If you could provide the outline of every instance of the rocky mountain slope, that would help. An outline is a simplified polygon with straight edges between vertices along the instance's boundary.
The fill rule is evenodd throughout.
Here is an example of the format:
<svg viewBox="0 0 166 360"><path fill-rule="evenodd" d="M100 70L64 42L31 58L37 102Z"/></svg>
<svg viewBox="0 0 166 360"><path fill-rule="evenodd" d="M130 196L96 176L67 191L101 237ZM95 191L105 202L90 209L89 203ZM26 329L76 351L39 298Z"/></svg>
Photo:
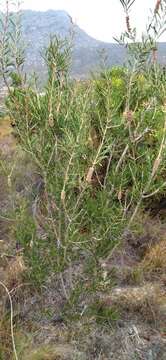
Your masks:
<svg viewBox="0 0 166 360"><path fill-rule="evenodd" d="M26 53L26 69L30 71L34 70L43 77L45 76L45 72L44 61L41 55L44 47L48 45L50 34L56 34L62 37L69 36L69 32L71 29L71 21L69 15L64 11L56 11L50 10L46 12L41 12L28 10L23 12L22 21L24 41L27 48ZM107 63L109 66L122 64L125 60L125 52L123 48L117 44L113 43L105 43L92 38L84 31L77 26L74 26L75 36L72 58L72 67L71 72L72 76L79 78L87 77L90 72L97 69L100 65L101 61L101 54L104 49L107 59ZM159 43L159 59L162 63L166 63L166 43Z"/></svg>
<svg viewBox="0 0 166 360"><path fill-rule="evenodd" d="M51 34L55 34L63 37L68 36L72 26L69 15L64 11L56 11L50 10L46 12L24 11L22 19L23 31L24 39L27 46L27 69L33 69L38 72L42 68L44 72L44 61L41 56L42 51L45 46L47 46ZM72 75L80 78L88 75L89 72L99 66L100 62L100 53L105 49L108 58L107 60L110 65L123 63L124 57L124 50L116 44L109 44L95 40L84 31L77 26L74 26L75 38L72 59Z"/></svg>

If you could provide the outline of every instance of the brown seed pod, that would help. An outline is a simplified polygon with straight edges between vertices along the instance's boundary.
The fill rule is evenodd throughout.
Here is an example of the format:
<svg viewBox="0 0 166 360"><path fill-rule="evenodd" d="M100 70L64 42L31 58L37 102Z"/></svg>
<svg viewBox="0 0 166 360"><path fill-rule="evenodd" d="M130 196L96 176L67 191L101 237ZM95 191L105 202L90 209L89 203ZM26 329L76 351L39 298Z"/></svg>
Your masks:
<svg viewBox="0 0 166 360"><path fill-rule="evenodd" d="M154 12L155 14L158 13L161 3L161 0L157 0Z"/></svg>
<svg viewBox="0 0 166 360"><path fill-rule="evenodd" d="M126 16L126 22L127 30L130 34L131 32L130 19L129 15Z"/></svg>

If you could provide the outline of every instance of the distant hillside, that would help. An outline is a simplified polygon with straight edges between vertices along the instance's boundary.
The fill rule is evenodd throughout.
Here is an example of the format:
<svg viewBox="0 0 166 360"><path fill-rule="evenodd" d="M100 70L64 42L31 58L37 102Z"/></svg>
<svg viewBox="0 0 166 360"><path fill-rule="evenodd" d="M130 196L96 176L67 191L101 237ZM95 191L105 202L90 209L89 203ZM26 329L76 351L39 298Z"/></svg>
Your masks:
<svg viewBox="0 0 166 360"><path fill-rule="evenodd" d="M44 65L44 61L41 56L42 49L48 44L50 34L56 34L62 37L67 36L71 27L71 23L68 14L64 11L56 11L50 10L46 12L42 12L27 10L23 12L22 22L23 28L23 34L26 46L27 46L26 55L27 58L26 63L26 70L31 71L35 71L44 77L46 70ZM107 62L109 66L123 64L125 57L125 50L119 45L112 43L105 43L92 38L84 31L77 26L75 26L75 40L72 59L72 64L71 75L78 78L88 77L89 72L98 68L101 61L101 56L99 55L105 48L105 52L107 55ZM166 63L166 43L161 43L159 46L159 58L162 63Z"/></svg>
<svg viewBox="0 0 166 360"><path fill-rule="evenodd" d="M29 71L33 69L38 72L42 70L45 71L44 66L44 62L42 59L40 54L43 48L48 44L49 40L50 34L56 34L62 37L68 36L71 28L71 23L68 14L64 11L57 11L37 12L28 10L23 12L23 18L22 22L23 26L23 32L26 45L28 46L27 51L27 62L26 66ZM75 42L73 51L72 68L72 75L76 77L82 77L87 76L89 72L99 66L100 62L100 57L99 53L105 48L108 56L108 62L110 65L122 63L124 58L124 50L116 44L109 44L95 40L77 26L75 26Z"/></svg>

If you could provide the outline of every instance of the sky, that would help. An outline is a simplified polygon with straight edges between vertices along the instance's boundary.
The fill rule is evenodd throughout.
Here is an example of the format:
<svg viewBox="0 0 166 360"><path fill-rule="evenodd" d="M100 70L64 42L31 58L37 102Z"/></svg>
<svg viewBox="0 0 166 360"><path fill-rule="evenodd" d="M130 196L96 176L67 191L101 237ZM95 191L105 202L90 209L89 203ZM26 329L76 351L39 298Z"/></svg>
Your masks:
<svg viewBox="0 0 166 360"><path fill-rule="evenodd" d="M57 9L66 10L72 17L74 22L83 29L90 35L96 39L108 42L112 42L114 37L118 37L123 30L125 29L124 16L123 10L119 0L24 0L23 3L22 8L27 9L39 10L44 11L50 9L59 10ZM147 22L148 17L150 14L150 9L154 9L155 4L157 0L136 0L133 6L131 13L131 22L134 27L136 26L138 30L138 33L144 29ZM160 40L162 41L166 41L166 32Z"/></svg>

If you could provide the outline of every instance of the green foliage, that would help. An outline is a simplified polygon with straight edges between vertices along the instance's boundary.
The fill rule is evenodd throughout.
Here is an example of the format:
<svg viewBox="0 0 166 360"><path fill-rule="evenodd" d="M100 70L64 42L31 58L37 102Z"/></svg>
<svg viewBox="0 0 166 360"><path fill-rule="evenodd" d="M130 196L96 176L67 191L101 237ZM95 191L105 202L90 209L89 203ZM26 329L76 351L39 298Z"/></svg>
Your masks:
<svg viewBox="0 0 166 360"><path fill-rule="evenodd" d="M49 80L49 82L55 81L54 87L57 81L59 84L61 80L62 81L66 78L70 64L70 49L69 40L65 39L60 39L56 36L52 36L54 37L51 37L49 46L45 51L44 58L48 68Z"/></svg>
<svg viewBox="0 0 166 360"><path fill-rule="evenodd" d="M162 198L165 194L166 183L164 178L165 164L166 119L165 115L166 79L162 70L153 60L149 65L151 45L156 40L148 36L142 38L142 42L137 44L135 32L130 30L127 18L128 31L120 38L124 45L127 40L127 46L133 57L134 62L123 68L117 67L103 70L101 74L88 81L80 82L70 80L68 72L70 64L71 47L68 39L51 38L49 46L45 51L44 56L48 70L48 80L42 94L34 87L27 84L19 66L11 72L12 87L6 102L11 117L16 125L16 130L23 148L31 157L41 175L44 186L43 192L40 197L34 200L37 210L33 217L27 216L25 211L17 222L16 237L21 244L30 270L29 274L33 281L41 283L52 272L61 272L73 260L79 258L82 251L94 257L96 264L100 257L108 256L110 252L121 240L124 230L131 225L139 208L145 209L151 198L156 199ZM127 16L133 1L123 1L123 6ZM44 239L40 236L39 228L43 227ZM128 40L133 40L132 44L128 44Z"/></svg>
<svg viewBox="0 0 166 360"><path fill-rule="evenodd" d="M111 113L118 110L120 111L124 108L126 89L126 72L124 68L120 68L116 67L110 70L107 70L101 73L99 78L96 79L94 83L95 89L95 102L96 100L98 106L97 109L99 112L100 118L103 114L105 118Z"/></svg>
<svg viewBox="0 0 166 360"><path fill-rule="evenodd" d="M24 149L30 154L43 179L44 185L44 200L39 201L39 208L44 218L42 225L47 240L40 239L36 234L32 242L32 228L35 235L34 219L30 225L26 216L18 224L16 236L23 246L25 255L28 259L30 270L30 277L41 283L49 272L62 271L69 261L78 257L82 250L90 251L98 258L106 256L120 240L124 230L130 220L134 218L137 208L146 205L146 197L154 193L159 197L165 196L165 183L163 174L165 170L165 149L163 145L165 141L165 83L162 76L162 69L152 65L148 72L136 72L126 68L114 68L110 70L103 71L100 76L84 83L72 82L68 80L67 67L69 56L69 49L66 42L56 39L50 39L50 45L46 53L46 57L49 75L44 94L40 94L34 89L28 86L20 87L21 81L13 74L13 87L6 103L10 113L15 122L17 131Z"/></svg>
<svg viewBox="0 0 166 360"><path fill-rule="evenodd" d="M2 0L0 6L1 4L0 21L0 76L3 80L4 83L7 87L10 92L9 79L12 72L16 72L20 76L23 69L24 57L24 48L22 43L21 34L21 30L20 19L21 15L20 10L20 2L13 0L12 4L14 12L10 12L10 6L9 1Z"/></svg>
<svg viewBox="0 0 166 360"><path fill-rule="evenodd" d="M119 317L116 307L109 304L109 299L101 301L99 296L109 292L117 278L114 275L115 269L111 269L111 275L103 265L112 257L112 251L120 245L124 237L124 232L132 227L136 229L136 216L141 208L143 214L149 205L166 197L166 183L165 179L166 163L166 78L163 69L149 58L156 40L150 37L143 37L140 45L136 41L136 33L130 29L128 13L134 0L121 1L126 13L128 30L120 39L124 43L133 40L132 44L127 44L131 56L128 66L102 70L101 74L88 81L71 81L68 72L70 64L70 45L67 40L52 37L44 55L48 70L48 79L42 94L36 87L26 83L26 76L22 75L23 58L15 51L15 65L9 65L7 49L3 64L0 58L1 74L9 87L9 93L5 103L16 130L20 144L35 166L42 183L42 190L34 189L31 199L19 206L16 200L15 217L13 231L17 246L24 259L26 271L25 276L36 287L43 287L48 279L56 274L57 285L62 287L65 303L62 314L64 320L80 320L84 315L102 325L109 325ZM130 273L130 281L139 283L142 279L142 271L136 267ZM45 354L45 349L33 354L41 359ZM0 347L0 357L4 357L4 349ZM55 356L52 352L47 356ZM75 270L75 263L77 273L73 274Z"/></svg>
<svg viewBox="0 0 166 360"><path fill-rule="evenodd" d="M107 324L111 324L113 322L118 320L119 316L117 310L108 305L102 304L102 302L98 301L95 302L97 303L93 303L88 310L88 311L90 318L91 316L95 317L97 323L101 325Z"/></svg>
<svg viewBox="0 0 166 360"><path fill-rule="evenodd" d="M14 235L17 242L17 246L22 249L24 254L25 264L28 270L26 276L30 279L35 283L41 285L45 278L46 274L45 268L47 265L47 275L49 272L49 265L48 258L46 255L48 250L48 245L45 240L38 239L36 232L36 227L34 222L32 218L28 213L25 207L22 207L16 211L16 220L17 224L14 228Z"/></svg>

